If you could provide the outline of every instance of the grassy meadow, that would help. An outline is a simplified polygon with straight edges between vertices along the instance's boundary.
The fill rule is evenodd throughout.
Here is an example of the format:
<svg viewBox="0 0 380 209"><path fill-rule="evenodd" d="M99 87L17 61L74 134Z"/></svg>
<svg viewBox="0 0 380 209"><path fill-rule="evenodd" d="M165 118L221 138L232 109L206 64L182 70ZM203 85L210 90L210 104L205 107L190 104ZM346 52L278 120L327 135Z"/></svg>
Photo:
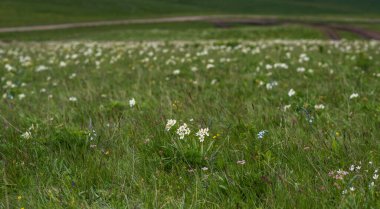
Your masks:
<svg viewBox="0 0 380 209"><path fill-rule="evenodd" d="M181 41L169 41L90 42L92 41L76 41L28 43L23 41L0 46L0 56L2 97L0 108L0 160L0 208L380 208L380 183L378 178L380 163L380 96L380 43L373 41L349 41L333 42L320 40L204 41L189 40Z"/></svg>
<svg viewBox="0 0 380 209"><path fill-rule="evenodd" d="M149 24L138 24L114 26L104 26L84 28L67 29L46 31L39 31L19 33L20 32L6 33L0 33L0 39L4 42L12 42L23 41L32 42L55 41L171 41L175 40L179 41L220 40L262 40L279 39L279 38L292 40L303 39L328 39L324 33L316 28L298 25L268 26L237 26L230 28L217 28L210 23L200 22L192 22L190 23L171 23ZM351 37L343 35L347 39ZM360 37L355 38L360 40Z"/></svg>
<svg viewBox="0 0 380 209"><path fill-rule="evenodd" d="M380 208L380 41L367 40L369 33L373 39L379 38L380 1L374 0L177 0L0 0L0 28L22 26L145 18L205 15L222 15L226 20L117 25L40 31L0 33L0 209L63 208L258 208ZM254 23L257 17L274 17L284 20L273 24ZM250 23L237 21L229 26L227 15L252 18ZM352 27L338 30L332 26Z"/></svg>

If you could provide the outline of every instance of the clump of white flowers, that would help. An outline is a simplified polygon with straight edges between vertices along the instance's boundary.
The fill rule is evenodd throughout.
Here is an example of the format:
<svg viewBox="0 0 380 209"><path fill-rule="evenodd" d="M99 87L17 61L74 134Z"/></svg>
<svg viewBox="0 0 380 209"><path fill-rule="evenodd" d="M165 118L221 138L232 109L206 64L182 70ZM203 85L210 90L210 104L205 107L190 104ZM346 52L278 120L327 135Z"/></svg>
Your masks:
<svg viewBox="0 0 380 209"><path fill-rule="evenodd" d="M186 137L184 136L190 135L191 131L187 124L185 123L184 123L176 129L176 134L180 137L178 138L183 139ZM204 142L205 139L208 135L209 137L209 128L201 128L193 135L198 138L200 142ZM169 131L177 124L177 120L173 119L168 119L164 130ZM195 120L193 119L188 120L191 122Z"/></svg>
<svg viewBox="0 0 380 209"><path fill-rule="evenodd" d="M27 131L20 136L24 139L30 139L32 136L30 131Z"/></svg>
<svg viewBox="0 0 380 209"><path fill-rule="evenodd" d="M97 136L97 134L95 130L93 128L90 132L89 130L88 136L90 141L93 141Z"/></svg>
<svg viewBox="0 0 380 209"><path fill-rule="evenodd" d="M209 69L211 69L215 67L214 65L209 63L210 64L207 64L206 68Z"/></svg>
<svg viewBox="0 0 380 209"><path fill-rule="evenodd" d="M297 70L297 72L301 73L305 72L305 68L303 67L298 67Z"/></svg>
<svg viewBox="0 0 380 209"><path fill-rule="evenodd" d="M301 54L300 54L299 58L298 62L299 60L299 63L307 62L311 59L305 54L303 53Z"/></svg>
<svg viewBox="0 0 380 209"><path fill-rule="evenodd" d="M49 67L43 66L45 65L40 65L39 67L38 65L35 71L38 72L44 71L49 69L47 68Z"/></svg>
<svg viewBox="0 0 380 209"><path fill-rule="evenodd" d="M321 110L325 109L325 106L322 104L317 104L313 107L317 110Z"/></svg>
<svg viewBox="0 0 380 209"><path fill-rule="evenodd" d="M369 160L368 164L363 164L360 160L358 165L352 164L348 167L349 172L342 169L340 169L336 171L329 171L328 175L339 182L340 186L343 186L343 189L342 194L345 195L349 193L347 192L354 192L357 188L359 189L363 187L363 186L367 187L367 185L370 189L374 189L377 185L376 182L379 176L378 173L378 169L371 160L370 162ZM360 175L364 181L359 181L353 176L358 176L356 175ZM348 182L344 181L342 181L346 179L350 179L349 180Z"/></svg>
<svg viewBox="0 0 380 209"><path fill-rule="evenodd" d="M179 135L180 139L184 139L185 135L189 135L190 133L191 132L186 123L185 123L177 129L176 133Z"/></svg>
<svg viewBox="0 0 380 209"><path fill-rule="evenodd" d="M270 90L274 88L273 87L277 86L278 84L278 82L277 81L273 81L271 82L266 84L266 89Z"/></svg>
<svg viewBox="0 0 380 209"><path fill-rule="evenodd" d="M69 77L69 79L74 79L76 77L76 73L72 73Z"/></svg>
<svg viewBox="0 0 380 209"><path fill-rule="evenodd" d="M243 165L247 162L244 160L239 160L238 159L237 164Z"/></svg>
<svg viewBox="0 0 380 209"><path fill-rule="evenodd" d="M349 99L353 99L359 97L359 94L358 93L354 93L350 95Z"/></svg>
<svg viewBox="0 0 380 209"><path fill-rule="evenodd" d="M132 107L136 105L136 102L134 98L133 98L129 100L129 104L131 108Z"/></svg>
<svg viewBox="0 0 380 209"><path fill-rule="evenodd" d="M19 100L21 100L25 98L27 96L24 94L19 94L18 96Z"/></svg>
<svg viewBox="0 0 380 209"><path fill-rule="evenodd" d="M196 134L197 137L198 135L200 142L203 142L205 137L205 136L209 136L209 132L208 134L209 129L207 128L201 128Z"/></svg>
<svg viewBox="0 0 380 209"><path fill-rule="evenodd" d="M288 96L291 97L295 95L296 94L295 90L291 89L290 89L288 93Z"/></svg>
<svg viewBox="0 0 380 209"><path fill-rule="evenodd" d="M166 131L168 131L176 124L176 120L174 119L170 119L167 121L166 128L165 126Z"/></svg>
<svg viewBox="0 0 380 209"><path fill-rule="evenodd" d="M69 97L69 101L72 102L77 102L77 98L72 96L73 97Z"/></svg>
<svg viewBox="0 0 380 209"><path fill-rule="evenodd" d="M288 105L283 106L283 111L286 111L291 108L291 105L290 104Z"/></svg>

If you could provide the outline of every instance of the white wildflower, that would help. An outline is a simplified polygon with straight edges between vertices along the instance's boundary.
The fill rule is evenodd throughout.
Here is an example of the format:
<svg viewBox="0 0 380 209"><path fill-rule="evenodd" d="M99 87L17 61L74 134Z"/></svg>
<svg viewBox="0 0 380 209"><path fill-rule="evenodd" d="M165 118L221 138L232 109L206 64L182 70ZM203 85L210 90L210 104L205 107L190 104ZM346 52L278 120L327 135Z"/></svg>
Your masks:
<svg viewBox="0 0 380 209"><path fill-rule="evenodd" d="M18 96L19 100L21 100L25 98L27 96L24 94L19 94Z"/></svg>
<svg viewBox="0 0 380 209"><path fill-rule="evenodd" d="M304 62L308 62L310 59L306 54L302 53L303 54L300 54L299 58L299 62L302 63Z"/></svg>
<svg viewBox="0 0 380 209"><path fill-rule="evenodd" d="M40 65L36 68L36 72L40 72L50 69L44 65Z"/></svg>
<svg viewBox="0 0 380 209"><path fill-rule="evenodd" d="M190 133L190 129L188 128L186 123L183 124L183 125L178 128L176 132L180 137L180 139L184 139L185 135L189 135Z"/></svg>
<svg viewBox="0 0 380 209"><path fill-rule="evenodd" d="M358 93L354 93L350 95L349 99L353 99L359 97L359 94Z"/></svg>
<svg viewBox="0 0 380 209"><path fill-rule="evenodd" d="M136 102L134 98L133 98L129 100L129 104L131 108L132 107L136 105Z"/></svg>
<svg viewBox="0 0 380 209"><path fill-rule="evenodd" d="M237 164L243 165L247 162L244 160L239 160L238 159Z"/></svg>
<svg viewBox="0 0 380 209"><path fill-rule="evenodd" d="M174 119L170 119L167 121L166 128L165 126L166 131L168 131L176 124L176 120Z"/></svg>
<svg viewBox="0 0 380 209"><path fill-rule="evenodd" d="M69 77L69 79L74 79L76 77L76 73L72 73Z"/></svg>
<svg viewBox="0 0 380 209"><path fill-rule="evenodd" d="M206 68L209 69L216 67L212 64L207 64Z"/></svg>
<svg viewBox="0 0 380 209"><path fill-rule="evenodd" d="M60 67L66 67L68 65L64 62L62 60L59 64Z"/></svg>
<svg viewBox="0 0 380 209"><path fill-rule="evenodd" d="M24 139L30 139L32 137L31 132L27 131L20 136Z"/></svg>
<svg viewBox="0 0 380 209"><path fill-rule="evenodd" d="M296 94L295 90L291 89L290 89L288 93L288 96L291 97L295 95Z"/></svg>
<svg viewBox="0 0 380 209"><path fill-rule="evenodd" d="M207 128L202 128L204 129L200 129L196 134L197 137L198 135L200 142L203 142L205 137L205 136L209 136L209 132L208 134L209 129Z"/></svg>
<svg viewBox="0 0 380 209"><path fill-rule="evenodd" d="M283 111L287 111L290 107L291 109L291 105L289 104L290 105L286 105L283 107Z"/></svg>
<svg viewBox="0 0 380 209"><path fill-rule="evenodd" d="M377 180L379 176L378 174L374 174L373 177L374 180Z"/></svg>
<svg viewBox="0 0 380 209"><path fill-rule="evenodd" d="M198 68L197 67L193 67L192 66L191 71L194 72L198 71Z"/></svg>
<svg viewBox="0 0 380 209"><path fill-rule="evenodd" d="M375 185L374 181L373 183L372 181L369 185L369 187L374 187Z"/></svg>
<svg viewBox="0 0 380 209"><path fill-rule="evenodd" d="M272 88L278 85L278 82L277 81L273 81L271 82L266 84L266 89L269 90L274 89Z"/></svg>
<svg viewBox="0 0 380 209"><path fill-rule="evenodd" d="M317 110L321 110L325 109L325 106L322 104L317 104L313 107Z"/></svg>
<svg viewBox="0 0 380 209"><path fill-rule="evenodd" d="M77 98L72 96L70 98L69 96L69 101L73 102L77 102Z"/></svg>
<svg viewBox="0 0 380 209"><path fill-rule="evenodd" d="M301 73L305 72L305 68L303 67L298 67L297 70L297 72Z"/></svg>

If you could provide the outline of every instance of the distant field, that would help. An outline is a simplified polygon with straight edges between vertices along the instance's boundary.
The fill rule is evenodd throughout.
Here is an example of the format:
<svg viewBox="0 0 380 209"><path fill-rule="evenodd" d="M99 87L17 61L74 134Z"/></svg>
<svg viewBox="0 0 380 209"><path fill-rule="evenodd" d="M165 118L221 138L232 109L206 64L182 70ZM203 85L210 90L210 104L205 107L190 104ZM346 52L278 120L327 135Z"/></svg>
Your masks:
<svg viewBox="0 0 380 209"><path fill-rule="evenodd" d="M315 16L368 17L380 17L380 1L372 0L307 0L212 0L205 1L201 0L91 0L2 0L0 3L0 27L9 26L47 24L73 22L118 19L142 17L168 16L177 15L216 14L239 14L266 15Z"/></svg>
<svg viewBox="0 0 380 209"><path fill-rule="evenodd" d="M51 41L58 40L62 41L77 40L106 41L135 41L158 40L162 41L169 40L223 40L230 39L251 40L274 39L327 39L328 37L319 30L315 28L297 25L277 26L244 26L229 28L215 28L212 24L194 22L185 24L179 23L157 24L130 25L126 26L112 26L88 28L72 29L48 31L17 33L8 33L0 34L0 40L5 41Z"/></svg>

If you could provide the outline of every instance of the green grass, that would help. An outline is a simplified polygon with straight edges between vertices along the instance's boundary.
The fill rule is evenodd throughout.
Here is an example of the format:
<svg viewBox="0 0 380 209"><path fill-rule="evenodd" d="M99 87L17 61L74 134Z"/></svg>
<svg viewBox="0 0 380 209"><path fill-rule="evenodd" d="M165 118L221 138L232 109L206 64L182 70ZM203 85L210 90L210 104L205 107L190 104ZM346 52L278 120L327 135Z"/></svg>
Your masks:
<svg viewBox="0 0 380 209"><path fill-rule="evenodd" d="M347 40L357 40L361 38L359 35L349 32L345 31L339 31L338 33L341 38Z"/></svg>
<svg viewBox="0 0 380 209"><path fill-rule="evenodd" d="M376 32L380 32L380 25L378 24L357 24L357 27L366 29Z"/></svg>
<svg viewBox="0 0 380 209"><path fill-rule="evenodd" d="M380 11L380 3L376 0L364 0L360 1L352 0L249 0L210 0L206 1L198 0L90 0L2 0L0 3L0 27L9 26L47 24L73 22L103 20L120 19L142 17L170 16L177 15L222 14L234 14L296 16L315 16L324 17L328 16L355 17L379 17Z"/></svg>
<svg viewBox="0 0 380 209"><path fill-rule="evenodd" d="M226 28L215 28L212 24L197 22L192 23L176 23L154 24L96 27L89 28L71 29L48 31L29 32L19 33L0 33L0 40L5 41L50 41L59 40L63 41L76 40L109 41L124 41L163 40L216 40L235 39L250 40L273 39L322 39L326 38L324 34L317 29L309 27L296 25L278 26L267 26L263 27L257 26L249 26Z"/></svg>
<svg viewBox="0 0 380 209"><path fill-rule="evenodd" d="M378 42L353 42L295 41L276 42L268 40L257 42L241 42L236 41L192 42L89 42L16 43L1 46L0 55L1 76L0 135L0 208L239 208L380 208L380 179L374 180L374 171L380 167L380 127L379 62L380 46ZM185 122L192 132L181 140L175 131ZM341 180L334 179L329 173L340 169L350 172ZM209 134L202 143L196 135L199 128L209 128ZM167 132L165 128L168 119L176 119L177 123ZM257 134L263 130L267 131L261 140ZM297 72L298 67L306 67L305 73ZM362 167L351 172L351 164ZM137 104L131 107L129 103L133 97ZM352 93L358 93L359 97L350 99ZM320 104L324 104L325 109L316 109ZM296 95L287 95L292 88Z"/></svg>

